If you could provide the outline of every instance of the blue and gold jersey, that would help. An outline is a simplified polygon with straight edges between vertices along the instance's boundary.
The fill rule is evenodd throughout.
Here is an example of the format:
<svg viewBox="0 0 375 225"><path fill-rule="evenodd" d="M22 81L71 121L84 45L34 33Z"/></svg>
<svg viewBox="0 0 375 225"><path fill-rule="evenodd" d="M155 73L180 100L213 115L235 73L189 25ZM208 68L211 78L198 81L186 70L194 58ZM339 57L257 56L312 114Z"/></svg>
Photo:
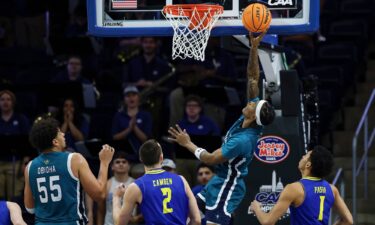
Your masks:
<svg viewBox="0 0 375 225"><path fill-rule="evenodd" d="M149 170L144 176L143 176L134 182L138 186L142 193L142 201L140 205L140 208L147 225L186 225L187 218L189 213L189 209L188 198L186 194L183 179L178 175L167 172L161 169Z"/></svg>
<svg viewBox="0 0 375 225"><path fill-rule="evenodd" d="M71 169L71 159L73 154L71 154L64 152L52 152L42 154L30 162L28 169L30 186L34 200L36 224L40 224L40 225L57 223L61 225L85 224L88 222L84 212L83 197L79 180L74 175Z"/></svg>
<svg viewBox="0 0 375 225"><path fill-rule="evenodd" d="M7 206L7 202L5 201L0 201L0 225L8 225L12 224L10 219L10 215L9 210Z"/></svg>
<svg viewBox="0 0 375 225"><path fill-rule="evenodd" d="M312 177L302 178L299 182L303 185L305 196L303 203L297 207L290 206L291 215L290 213L291 221L291 225L328 225L330 214L330 210L334 203L334 195L331 187L329 183L323 179Z"/></svg>

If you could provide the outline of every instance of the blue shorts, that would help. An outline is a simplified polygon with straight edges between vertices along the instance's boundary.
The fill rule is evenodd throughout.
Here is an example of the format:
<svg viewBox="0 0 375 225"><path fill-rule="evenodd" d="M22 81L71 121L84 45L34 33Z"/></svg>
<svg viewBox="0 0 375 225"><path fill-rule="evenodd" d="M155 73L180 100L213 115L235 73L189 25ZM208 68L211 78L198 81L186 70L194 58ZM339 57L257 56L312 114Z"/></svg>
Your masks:
<svg viewBox="0 0 375 225"><path fill-rule="evenodd" d="M216 176L214 176L205 187L197 196L199 198L205 202L206 206L206 210L205 214L207 222L216 223L216 224L225 225L229 224L231 219L231 215L239 205L244 197L246 193L245 183L242 178L230 177L226 179Z"/></svg>
<svg viewBox="0 0 375 225"><path fill-rule="evenodd" d="M86 222L80 221L73 221L71 222L36 222L35 225L52 225L50 224L59 225L74 225L83 224L87 224Z"/></svg>

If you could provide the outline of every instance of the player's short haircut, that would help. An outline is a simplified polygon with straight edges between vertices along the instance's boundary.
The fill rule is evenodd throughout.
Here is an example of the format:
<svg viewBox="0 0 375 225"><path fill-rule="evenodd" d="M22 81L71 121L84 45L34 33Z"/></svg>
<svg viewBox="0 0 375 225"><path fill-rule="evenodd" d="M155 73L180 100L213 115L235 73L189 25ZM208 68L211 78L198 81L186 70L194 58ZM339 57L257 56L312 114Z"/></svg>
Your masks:
<svg viewBox="0 0 375 225"><path fill-rule="evenodd" d="M47 117L49 118L38 117L34 122L30 132L29 138L31 145L40 151L43 151L49 149L53 147L53 141L57 136L59 128L59 124L57 120Z"/></svg>
<svg viewBox="0 0 375 225"><path fill-rule="evenodd" d="M127 159L125 160L129 161L128 158L128 154L126 152L122 151L116 151L113 157L113 158L112 162L117 159Z"/></svg>
<svg viewBox="0 0 375 225"><path fill-rule="evenodd" d="M334 163L332 153L325 148L325 147L318 145L313 148L313 149L310 155L310 161L312 165L311 174L316 177L323 178L329 175L331 172L333 168Z"/></svg>
<svg viewBox="0 0 375 225"><path fill-rule="evenodd" d="M201 168L209 168L207 169L211 170L212 173L215 173L215 171L214 167L204 163L200 163L197 167L196 171L198 172Z"/></svg>
<svg viewBox="0 0 375 225"><path fill-rule="evenodd" d="M142 163L146 166L151 166L156 165L159 161L161 153L162 155L162 150L160 145L155 139L151 139L142 144L139 151L139 156Z"/></svg>
<svg viewBox="0 0 375 225"><path fill-rule="evenodd" d="M265 126L271 124L274 120L275 116L275 112L273 106L268 102L266 102L262 107L260 111L260 120L263 126L264 124Z"/></svg>

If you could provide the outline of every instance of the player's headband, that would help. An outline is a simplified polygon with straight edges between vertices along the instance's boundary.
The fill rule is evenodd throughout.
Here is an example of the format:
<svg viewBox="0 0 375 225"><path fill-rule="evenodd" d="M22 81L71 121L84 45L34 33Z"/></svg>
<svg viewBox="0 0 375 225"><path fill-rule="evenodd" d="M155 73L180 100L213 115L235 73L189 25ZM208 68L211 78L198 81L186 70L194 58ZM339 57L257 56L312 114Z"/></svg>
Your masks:
<svg viewBox="0 0 375 225"><path fill-rule="evenodd" d="M257 125L261 126L263 125L261 121L260 116L261 109L266 102L267 104L267 101L265 100L260 100L257 105L256 108L255 112L256 116L256 121Z"/></svg>

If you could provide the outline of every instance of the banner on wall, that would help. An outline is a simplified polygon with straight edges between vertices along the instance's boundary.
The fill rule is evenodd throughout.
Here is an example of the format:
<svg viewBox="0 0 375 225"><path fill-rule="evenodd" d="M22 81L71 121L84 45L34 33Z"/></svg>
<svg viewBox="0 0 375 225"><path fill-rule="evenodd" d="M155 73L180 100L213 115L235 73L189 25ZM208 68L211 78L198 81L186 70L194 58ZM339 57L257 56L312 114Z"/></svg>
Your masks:
<svg viewBox="0 0 375 225"><path fill-rule="evenodd" d="M282 138L278 136L265 136L261 138L260 138L257 143L257 147L254 152L254 156L260 161L264 163L270 164L274 164L279 163L285 160L289 155L290 151L290 147L288 142Z"/></svg>
<svg viewBox="0 0 375 225"><path fill-rule="evenodd" d="M280 195L284 188L284 184L282 183L282 179L283 178L279 177L277 182L277 175L275 169L274 171L273 169L272 174L270 177L270 182L272 183L263 184L259 187L259 191L258 192L255 196L255 200L256 200L261 203L261 210L267 213L270 212L275 205L278 200ZM282 220L289 217L290 213L289 208L286 213L284 215L283 214L279 220ZM255 217L256 215L250 210L250 206L249 204L248 210L248 214L252 215Z"/></svg>

